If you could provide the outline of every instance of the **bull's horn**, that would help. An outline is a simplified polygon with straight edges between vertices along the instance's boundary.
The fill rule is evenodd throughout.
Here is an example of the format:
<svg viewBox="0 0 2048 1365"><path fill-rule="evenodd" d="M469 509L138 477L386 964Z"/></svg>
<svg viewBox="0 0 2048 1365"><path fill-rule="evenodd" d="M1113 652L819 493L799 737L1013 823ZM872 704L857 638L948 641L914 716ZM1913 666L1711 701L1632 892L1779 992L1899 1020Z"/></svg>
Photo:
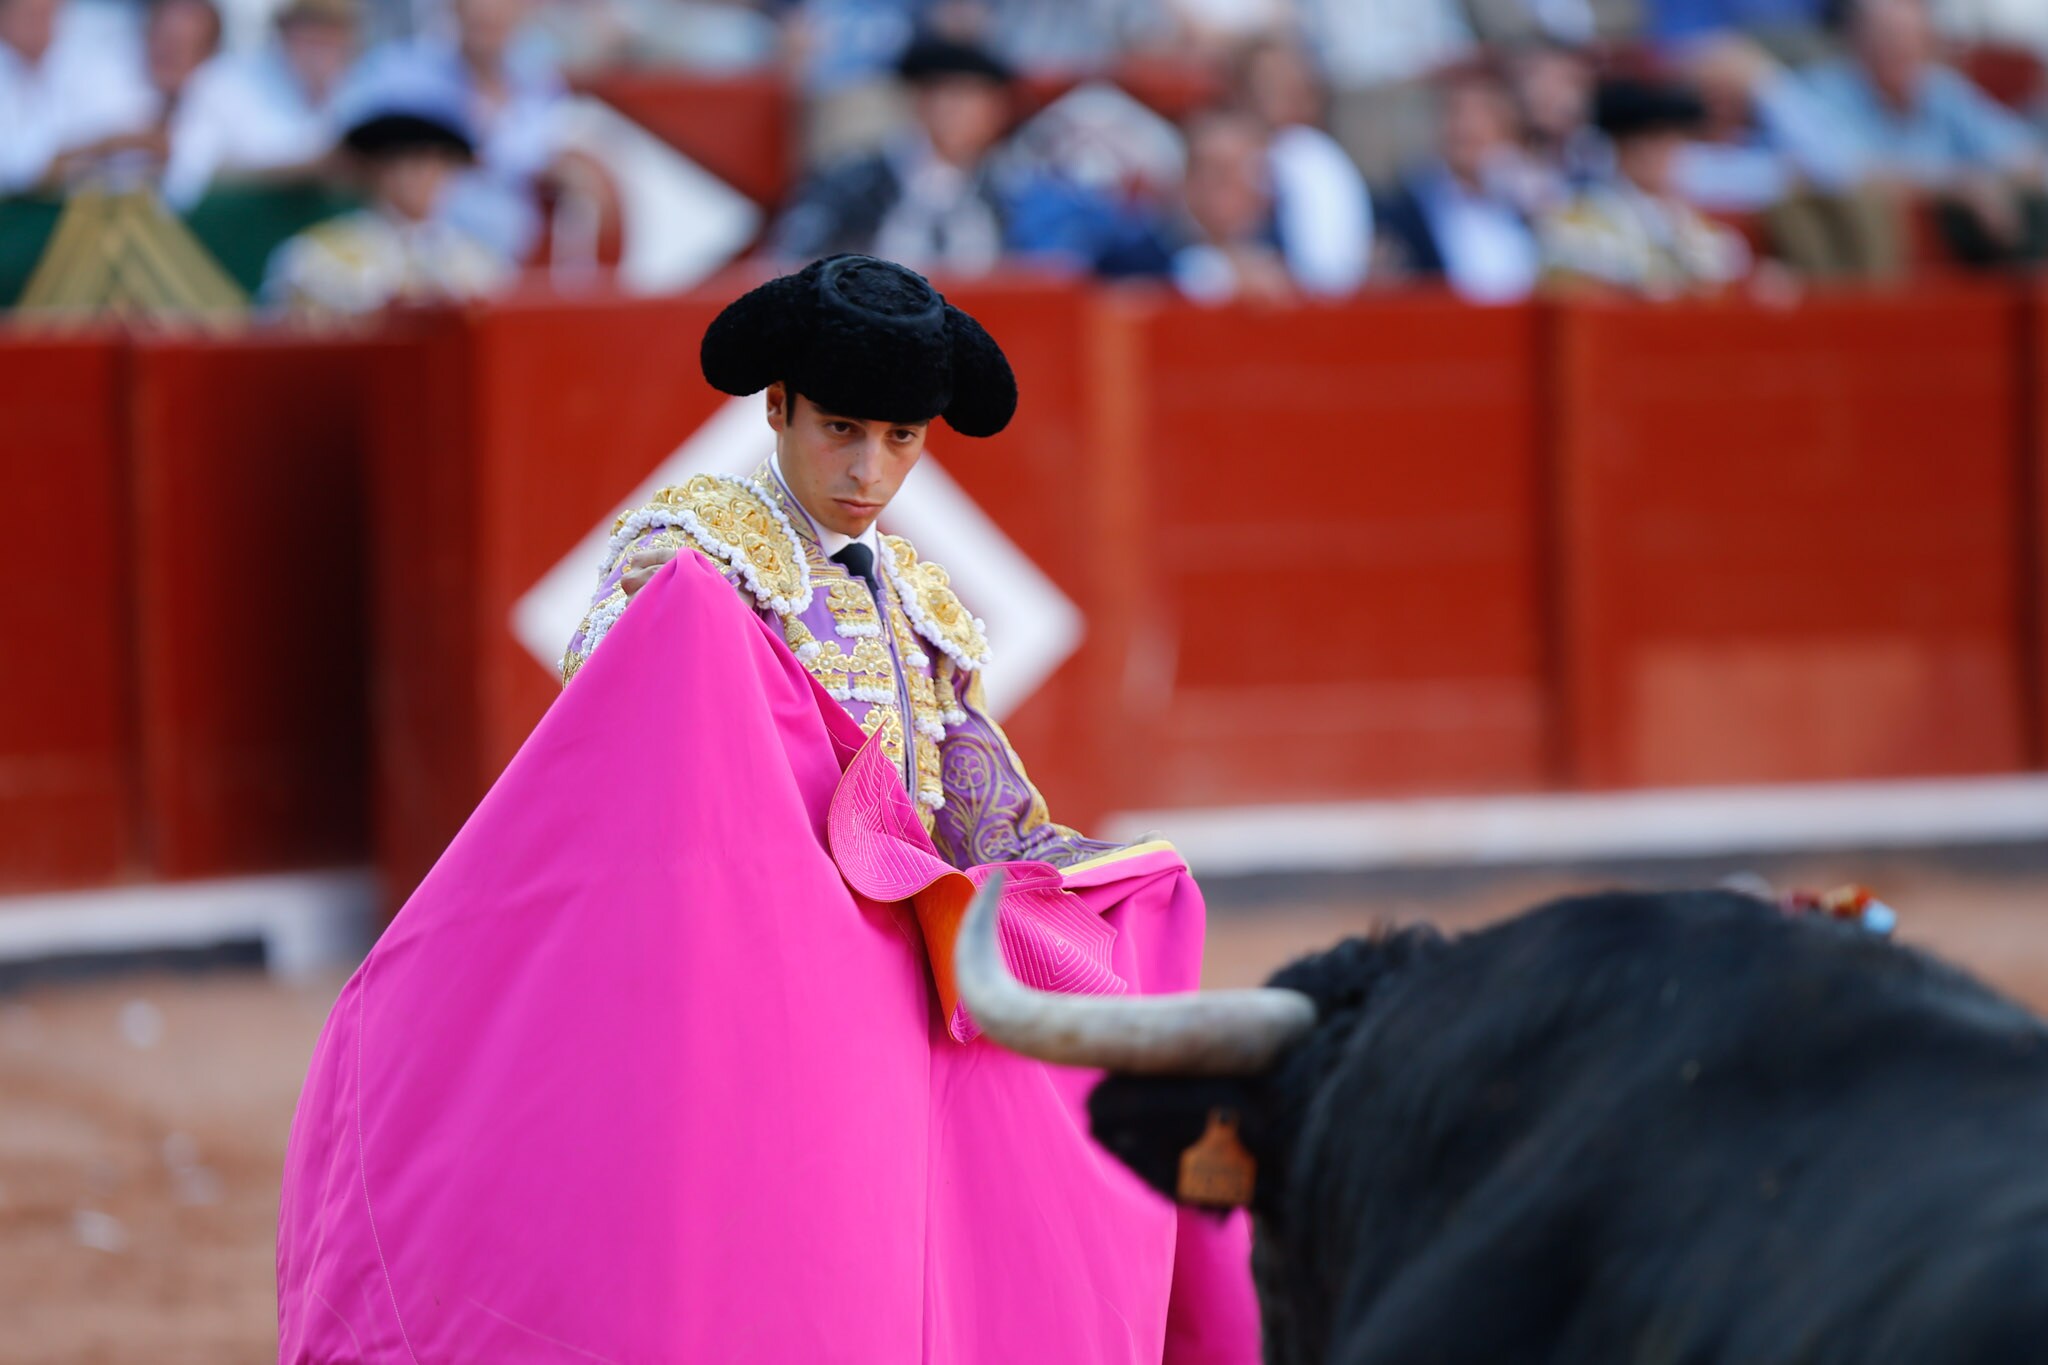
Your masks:
<svg viewBox="0 0 2048 1365"><path fill-rule="evenodd" d="M1002 875L997 872L975 893L955 947L955 973L960 996L984 1035L1013 1051L1052 1063L1100 1068L1126 1074L1226 1076L1251 1075L1264 1071L1285 1048L1311 1030L1317 1020L1312 1000L1300 992L1269 988L1157 996L1101 997L1060 994L1035 989L1016 979L1003 961L997 930Z"/></svg>

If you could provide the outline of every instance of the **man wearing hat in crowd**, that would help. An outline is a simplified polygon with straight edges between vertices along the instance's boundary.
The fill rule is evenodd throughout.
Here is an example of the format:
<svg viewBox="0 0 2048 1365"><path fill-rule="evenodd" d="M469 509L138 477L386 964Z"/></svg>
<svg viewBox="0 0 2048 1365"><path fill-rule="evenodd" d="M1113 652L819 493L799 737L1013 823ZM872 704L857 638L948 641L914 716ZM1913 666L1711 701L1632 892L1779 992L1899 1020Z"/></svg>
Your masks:
<svg viewBox="0 0 2048 1365"><path fill-rule="evenodd" d="M769 236L770 254L796 262L842 252L871 253L923 270L976 275L991 270L1010 245L1013 189L992 168L991 155L1013 119L1012 71L993 55L973 44L927 35L910 44L899 64L899 75L912 90L913 120L881 149L828 168L801 186Z"/></svg>
<svg viewBox="0 0 2048 1365"><path fill-rule="evenodd" d="M1609 288L1656 298L1716 292L1748 274L1752 257L1741 236L1706 219L1677 195L1675 167L1686 138L1702 126L1706 111L1700 98L1682 87L1630 79L1604 81L1595 94L1594 121L1613 146L1613 171L1543 223L1540 233L1546 280L1564 288Z"/></svg>
<svg viewBox="0 0 2048 1365"><path fill-rule="evenodd" d="M269 304L300 318L316 319L372 313L392 303L468 299L492 293L512 276L512 264L447 220L442 211L446 190L472 159L474 144L460 91L423 64L393 61L380 64L372 76L337 96L342 148L358 169L369 203L365 209L313 227L280 245L269 263L263 293Z"/></svg>
<svg viewBox="0 0 2048 1365"><path fill-rule="evenodd" d="M972 317L946 303L920 275L893 263L846 254L764 284L729 306L708 329L701 348L704 376L717 389L737 396L766 392L766 418L775 446L749 479L699 476L619 518L592 607L564 657L565 681L572 678L655 571L684 547L710 556L754 608L775 624L798 659L889 753L938 847L957 867L1023 857L1063 866L1114 848L1056 824L983 700L982 673L991 659L981 625L954 595L943 568L920 559L910 541L878 532L876 521L921 457L934 419L969 437L993 436L1009 422L1018 398L1003 351ZM749 546L764 545L774 558L766 563Z"/></svg>

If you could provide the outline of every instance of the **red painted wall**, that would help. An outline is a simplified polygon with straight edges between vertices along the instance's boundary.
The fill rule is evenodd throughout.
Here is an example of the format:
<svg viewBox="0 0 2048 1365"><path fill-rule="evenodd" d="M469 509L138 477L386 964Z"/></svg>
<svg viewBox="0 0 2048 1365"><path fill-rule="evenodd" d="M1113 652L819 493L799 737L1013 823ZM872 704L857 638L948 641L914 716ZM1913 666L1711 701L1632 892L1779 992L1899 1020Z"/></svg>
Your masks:
<svg viewBox="0 0 2048 1365"><path fill-rule="evenodd" d="M363 487L364 393L372 347L356 341L311 341L262 337L228 341L146 340L132 348L129 398L141 795L157 875L183 877L360 861L368 855L367 553Z"/></svg>
<svg viewBox="0 0 2048 1365"><path fill-rule="evenodd" d="M1128 423L1141 454L1124 496L1137 603L1119 713L1144 739L1115 789L1117 805L1231 804L1425 791L1527 789L1545 784L1549 770L1541 542L1543 514L1535 318L1528 310L1478 310L1423 297L1285 312L1205 309L1170 300L1126 307L1136 408Z"/></svg>
<svg viewBox="0 0 2048 1365"><path fill-rule="evenodd" d="M1574 307L1560 312L1558 401L1565 676L1574 775L1585 785L1763 782L2007 771L2031 761L2021 593L2022 379L2017 343L2022 312L2011 293L1932 292L1894 300L1813 300L1800 309Z"/></svg>
<svg viewBox="0 0 2048 1365"><path fill-rule="evenodd" d="M0 333L0 618L5 664L0 670L0 891L108 880L135 869L141 854L127 656L132 609L124 436L124 354L112 338L62 340Z"/></svg>
<svg viewBox="0 0 2048 1365"><path fill-rule="evenodd" d="M1795 310L1578 304L1484 311L1419 294L1287 311L1198 308L1156 293L989 281L952 290L1009 348L1024 400L1012 430L982 443L935 429L935 457L1087 617L1083 643L1008 723L1057 817L1087 827L1114 810L1439 792L1893 777L2039 768L2048 711L2048 292L1944 286L1886 299L1816 298ZM513 605L724 402L697 374L697 341L731 286L680 299L527 300L399 319L371 338L206 340L0 337L0 445L9 497L0 503L0 628L16 647L0 695L0 889L240 872L377 858L400 893L428 868L560 689L511 634Z"/></svg>

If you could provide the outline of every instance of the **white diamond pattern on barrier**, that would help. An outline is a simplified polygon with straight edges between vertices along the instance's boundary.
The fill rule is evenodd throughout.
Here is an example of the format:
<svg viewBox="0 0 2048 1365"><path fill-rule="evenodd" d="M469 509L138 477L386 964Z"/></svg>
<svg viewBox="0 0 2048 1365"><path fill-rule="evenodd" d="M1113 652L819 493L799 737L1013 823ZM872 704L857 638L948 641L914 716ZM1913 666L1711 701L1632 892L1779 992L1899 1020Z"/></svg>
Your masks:
<svg viewBox="0 0 2048 1365"><path fill-rule="evenodd" d="M999 719L1014 710L1080 645L1085 620L1077 607L927 453L881 520L884 530L907 537L922 555L945 567L965 604L986 622L994 663L985 681L990 707ZM511 632L542 666L552 672L589 603L614 518L608 515L514 604L510 619ZM643 505L655 491L701 473L750 474L767 454L771 437L760 397L731 399L620 502L620 510Z"/></svg>

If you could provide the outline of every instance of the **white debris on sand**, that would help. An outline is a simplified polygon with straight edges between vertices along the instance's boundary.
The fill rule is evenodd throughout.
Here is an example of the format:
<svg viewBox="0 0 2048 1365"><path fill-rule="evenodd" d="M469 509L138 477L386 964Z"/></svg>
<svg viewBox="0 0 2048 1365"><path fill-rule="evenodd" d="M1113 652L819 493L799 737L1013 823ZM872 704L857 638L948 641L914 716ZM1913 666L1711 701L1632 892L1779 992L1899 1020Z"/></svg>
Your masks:
<svg viewBox="0 0 2048 1365"><path fill-rule="evenodd" d="M162 1042L165 1030L164 1016L159 1008L146 999L137 998L129 1000L122 1008L119 1015L119 1028L122 1036L129 1045L140 1050L153 1049Z"/></svg>
<svg viewBox="0 0 2048 1365"><path fill-rule="evenodd" d="M81 1245L104 1253L118 1254L127 1250L129 1243L128 1229L121 1220L103 1212L81 1208L73 1213L74 1236Z"/></svg>

